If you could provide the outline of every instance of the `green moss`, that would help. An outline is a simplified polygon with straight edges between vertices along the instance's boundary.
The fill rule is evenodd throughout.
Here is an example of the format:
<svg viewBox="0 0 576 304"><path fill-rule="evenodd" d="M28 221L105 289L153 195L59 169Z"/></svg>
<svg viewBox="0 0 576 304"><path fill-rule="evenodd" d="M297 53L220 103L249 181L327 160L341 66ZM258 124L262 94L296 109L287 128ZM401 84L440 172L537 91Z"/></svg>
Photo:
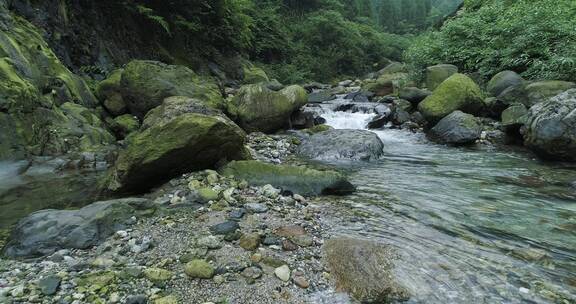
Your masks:
<svg viewBox="0 0 576 304"><path fill-rule="evenodd" d="M280 93L288 98L288 99L292 104L294 108L299 108L307 104L308 100L308 94L306 90L302 87L298 85L292 85L280 90Z"/></svg>
<svg viewBox="0 0 576 304"><path fill-rule="evenodd" d="M477 114L484 106L483 96L481 91L477 84L471 79L465 75L461 74L454 74L446 80L429 96L419 104L418 109L427 120L433 123L438 121L454 111L459 110L472 114Z"/></svg>
<svg viewBox="0 0 576 304"><path fill-rule="evenodd" d="M429 90L434 90L443 82L451 76L459 72L457 66L446 64L438 65L427 67L426 72L426 85Z"/></svg>
<svg viewBox="0 0 576 304"><path fill-rule="evenodd" d="M126 115L119 116L115 118L114 119L115 123L121 128L123 132L127 135L135 131L137 131L140 126L140 124L138 120L133 116L129 114L124 114Z"/></svg>
<svg viewBox="0 0 576 304"><path fill-rule="evenodd" d="M390 73L381 75L377 80L373 81L369 81L365 82L362 86L363 90L371 92L378 96L382 96L394 94L397 94L400 89L410 84L409 78L407 73Z"/></svg>
<svg viewBox="0 0 576 304"><path fill-rule="evenodd" d="M215 272L214 268L206 261L197 259L198 260L193 260L189 262L185 265L185 272L189 277L194 278L206 279L210 279L214 276Z"/></svg>
<svg viewBox="0 0 576 304"><path fill-rule="evenodd" d="M303 130L305 132L311 135L326 131L333 129L331 126L323 124L319 125L317 125L313 127Z"/></svg>
<svg viewBox="0 0 576 304"><path fill-rule="evenodd" d="M268 82L269 78L265 71L263 69L259 68L248 62L247 62L243 64L242 69L244 77L243 78L243 83L246 84L255 84L263 82Z"/></svg>
<svg viewBox="0 0 576 304"><path fill-rule="evenodd" d="M120 85L123 69L117 69L110 74L107 79L104 80L99 83L96 88L96 96L102 101L112 96L112 94L120 92Z"/></svg>

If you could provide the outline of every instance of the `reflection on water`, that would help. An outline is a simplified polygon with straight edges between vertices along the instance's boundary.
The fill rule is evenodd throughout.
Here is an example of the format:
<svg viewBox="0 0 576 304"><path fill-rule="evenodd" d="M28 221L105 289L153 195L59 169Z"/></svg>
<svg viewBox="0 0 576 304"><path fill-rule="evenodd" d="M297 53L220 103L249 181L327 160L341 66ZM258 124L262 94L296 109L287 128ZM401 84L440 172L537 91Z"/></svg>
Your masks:
<svg viewBox="0 0 576 304"><path fill-rule="evenodd" d="M350 208L367 215L362 222L341 224L338 233L369 237L396 246L402 257L397 266L398 277L412 292L410 303L576 303L576 187L576 169L571 165L541 163L525 152L505 151L490 147L452 148L428 142L424 136L407 131L387 129L376 131L385 144L385 156L379 161L357 165L350 179L359 187L357 193L347 198ZM328 123L341 129L340 118L351 114L331 113Z"/></svg>
<svg viewBox="0 0 576 304"><path fill-rule="evenodd" d="M37 163L30 163L26 161L14 162L0 162L0 245L6 236L6 231L19 219L35 211L43 209L62 209L83 206L98 199L97 178L103 173L92 170L83 170L64 171L60 170L61 160L50 160Z"/></svg>

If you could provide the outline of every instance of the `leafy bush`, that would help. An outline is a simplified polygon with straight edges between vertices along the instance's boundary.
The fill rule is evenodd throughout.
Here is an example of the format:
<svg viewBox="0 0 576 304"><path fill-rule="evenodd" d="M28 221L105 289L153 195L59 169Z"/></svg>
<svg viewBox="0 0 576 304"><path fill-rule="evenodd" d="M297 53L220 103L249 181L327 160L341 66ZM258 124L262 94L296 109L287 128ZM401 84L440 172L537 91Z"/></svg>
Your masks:
<svg viewBox="0 0 576 304"><path fill-rule="evenodd" d="M517 71L528 79L551 79L576 80L576 32L574 28L574 20L576 20L576 0L541 0L537 1L525 0L467 0L467 10L463 15L448 22L437 32L429 32L416 39L405 54L405 60L412 63L416 69L420 70L427 66L442 63L452 63L467 71L473 72L477 71L486 78L506 69Z"/></svg>

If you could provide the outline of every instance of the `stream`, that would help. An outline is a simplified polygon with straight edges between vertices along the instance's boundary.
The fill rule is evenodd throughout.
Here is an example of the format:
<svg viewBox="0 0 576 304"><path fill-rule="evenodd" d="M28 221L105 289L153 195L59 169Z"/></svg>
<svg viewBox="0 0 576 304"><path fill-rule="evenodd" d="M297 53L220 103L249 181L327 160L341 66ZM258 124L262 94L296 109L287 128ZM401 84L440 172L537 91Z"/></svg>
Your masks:
<svg viewBox="0 0 576 304"><path fill-rule="evenodd" d="M348 207L366 218L355 223L340 223L337 228L339 234L369 238L394 246L400 255L396 268L397 279L409 289L412 296L409 303L576 303L576 166L557 163L544 163L537 160L528 152L510 148L504 149L486 145L468 148L447 147L429 142L423 134L402 130L385 128L375 131L385 144L385 156L377 161L352 165L351 181L359 187L357 193L346 198ZM329 103L317 109L330 126L339 129L362 129L376 114L365 113L335 112Z"/></svg>

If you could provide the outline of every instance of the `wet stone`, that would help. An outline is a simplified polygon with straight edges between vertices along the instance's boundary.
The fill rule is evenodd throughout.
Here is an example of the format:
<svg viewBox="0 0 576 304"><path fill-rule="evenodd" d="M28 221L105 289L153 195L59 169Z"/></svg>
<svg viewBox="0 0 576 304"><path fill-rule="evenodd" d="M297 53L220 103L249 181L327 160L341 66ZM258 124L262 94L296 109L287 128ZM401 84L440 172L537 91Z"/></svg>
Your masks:
<svg viewBox="0 0 576 304"><path fill-rule="evenodd" d="M210 227L210 231L214 234L221 235L226 235L234 232L238 229L240 229L240 227L238 223L234 221L228 221L221 223L217 224Z"/></svg>
<svg viewBox="0 0 576 304"><path fill-rule="evenodd" d="M276 245L280 244L280 239L276 237L271 235L267 235L262 242L262 244L267 246Z"/></svg>

